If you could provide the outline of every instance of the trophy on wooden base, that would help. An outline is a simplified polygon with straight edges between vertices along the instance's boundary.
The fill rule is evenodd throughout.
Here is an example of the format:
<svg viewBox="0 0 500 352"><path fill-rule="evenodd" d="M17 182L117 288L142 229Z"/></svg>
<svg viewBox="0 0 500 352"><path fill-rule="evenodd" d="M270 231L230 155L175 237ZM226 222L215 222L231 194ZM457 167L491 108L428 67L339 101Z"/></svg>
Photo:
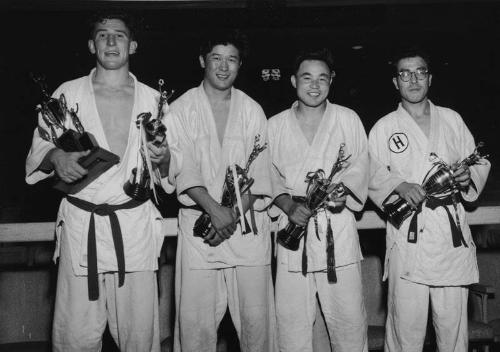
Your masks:
<svg viewBox="0 0 500 352"><path fill-rule="evenodd" d="M48 131L44 128L38 125L38 131L41 138L52 143L58 148L66 152L79 152L90 150L89 154L79 159L78 162L83 168L87 169L88 174L76 181L71 183L67 183L57 178L54 188L68 194L74 194L80 191L99 176L120 161L118 156L98 146L93 136L89 133L85 131L78 116L78 104L76 104L76 110L72 108L68 109L66 98L62 93L59 98L54 98L50 96L43 76L32 76L33 81L39 85L42 93L42 102L37 106L37 110L40 114L47 127Z"/></svg>

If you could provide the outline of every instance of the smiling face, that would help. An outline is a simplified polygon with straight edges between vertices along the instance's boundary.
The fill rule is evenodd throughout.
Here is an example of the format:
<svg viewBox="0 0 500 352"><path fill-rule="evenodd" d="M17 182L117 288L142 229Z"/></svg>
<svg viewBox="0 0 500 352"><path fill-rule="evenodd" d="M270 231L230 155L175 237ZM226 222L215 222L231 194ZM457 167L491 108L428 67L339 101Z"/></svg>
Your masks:
<svg viewBox="0 0 500 352"><path fill-rule="evenodd" d="M428 65L422 57L418 56L414 57L410 57L399 60L397 67L397 73L406 72L410 74L410 78L408 82L404 82L399 75L393 78L393 83L395 87L399 92L402 100L405 102L413 104L417 104L423 101L427 98L429 87L431 86L432 78L432 74L427 74L425 78L418 80L416 72L419 71L423 71L428 70Z"/></svg>
<svg viewBox="0 0 500 352"><path fill-rule="evenodd" d="M290 78L293 86L296 90L299 103L309 107L316 107L324 105L328 96L332 79L332 74L328 66L325 62L318 60L304 60L300 65L295 75Z"/></svg>
<svg viewBox="0 0 500 352"><path fill-rule="evenodd" d="M239 69L241 65L241 61L239 52L237 48L231 44L225 45L220 44L213 47L211 51L203 57L199 57L201 67L204 68L204 81L206 86L210 89L215 89L220 91L224 91L231 88L238 74Z"/></svg>
<svg viewBox="0 0 500 352"><path fill-rule="evenodd" d="M96 25L93 37L88 43L90 52L96 55L97 64L107 70L115 70L124 67L128 67L129 55L135 53L137 46L137 42L131 39L129 30L121 19L106 19Z"/></svg>

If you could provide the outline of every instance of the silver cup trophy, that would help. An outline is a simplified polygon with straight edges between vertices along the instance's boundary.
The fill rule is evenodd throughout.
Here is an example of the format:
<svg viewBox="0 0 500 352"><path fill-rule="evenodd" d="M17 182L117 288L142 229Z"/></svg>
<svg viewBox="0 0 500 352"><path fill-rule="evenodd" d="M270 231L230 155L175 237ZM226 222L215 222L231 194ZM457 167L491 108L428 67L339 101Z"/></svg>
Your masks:
<svg viewBox="0 0 500 352"><path fill-rule="evenodd" d="M90 150L89 154L77 160L81 166L88 170L88 174L81 179L71 183L67 183L58 179L53 187L68 194L75 194L84 188L91 182L111 167L119 162L118 156L98 146L93 136L89 133L85 131L78 116L78 104L76 104L76 110L72 108L68 109L67 102L64 94L61 94L59 98L54 98L49 95L45 77L32 74L32 79L40 87L42 94L42 102L38 105L36 110L40 113L48 129L38 126L38 132L41 138L52 143L57 147L67 152L78 152Z"/></svg>
<svg viewBox="0 0 500 352"><path fill-rule="evenodd" d="M314 217L320 209L326 208L329 200L334 200L342 197L345 193L345 188L343 183L332 183L333 177L344 168L347 166L346 164L351 155L345 157L344 149L345 145L343 142L340 146L337 159L333 165L330 175L326 177L324 170L320 169L314 172L309 172L306 177L306 182L308 183L305 200L305 204L312 212ZM277 239L278 243L290 250L298 250L300 242L305 233L307 227L302 226L289 222L286 227L278 232Z"/></svg>
<svg viewBox="0 0 500 352"><path fill-rule="evenodd" d="M254 145L244 169L236 164L235 167L237 181L240 194L248 193L254 181L254 179L248 176L249 168L252 163L262 151L266 149L267 143L261 146L260 143L260 136L256 135L254 141ZM226 171L221 201L220 205L229 208L233 208L237 202L237 195L234 174L229 166ZM193 233L195 237L206 237L212 227L210 217L205 211L196 221L193 228ZM241 216L239 208L237 210L237 217ZM244 226L249 230L249 226Z"/></svg>
<svg viewBox="0 0 500 352"><path fill-rule="evenodd" d="M132 169L132 174L127 182L123 186L124 192L133 199L141 201L145 201L153 197L157 201L156 192L154 186L160 182L161 176L158 169L151 164L146 144L151 141L155 146L159 146L166 140L166 128L162 121L164 116L163 107L174 93L173 89L168 93L162 89L165 80L159 79L159 89L160 95L158 103L157 115L154 119L151 112L144 112L138 115L136 119L136 125L140 132L140 149L138 155L137 166Z"/></svg>
<svg viewBox="0 0 500 352"><path fill-rule="evenodd" d="M423 182L422 187L426 194L426 199L433 197L440 197L445 196L451 193L458 193L458 185L453 176L453 171L461 166L469 166L480 163L480 159L486 159L489 155L481 155L478 149L484 145L481 141L476 147L472 154L453 167L447 164L443 161L435 154L431 152L431 157L434 161ZM407 201L399 197L396 201L384 205L384 210L388 217L389 222L394 226L399 229L404 221L413 214L415 210Z"/></svg>

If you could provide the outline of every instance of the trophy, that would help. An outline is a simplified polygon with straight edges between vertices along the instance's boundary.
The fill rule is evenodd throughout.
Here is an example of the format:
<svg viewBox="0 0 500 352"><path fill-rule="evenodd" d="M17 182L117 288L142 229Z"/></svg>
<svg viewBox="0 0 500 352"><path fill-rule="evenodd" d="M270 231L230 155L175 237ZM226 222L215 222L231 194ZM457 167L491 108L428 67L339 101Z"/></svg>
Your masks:
<svg viewBox="0 0 500 352"><path fill-rule="evenodd" d="M139 152L136 167L132 169L132 174L127 182L123 186L124 192L133 199L140 201L145 201L153 196L157 203L157 197L154 185L160 183L161 176L158 168L152 165L147 148L147 143L151 142L158 147L166 140L166 128L162 121L163 117L163 107L174 93L173 89L170 93L161 90L164 84L164 80L160 78L159 83L160 98L159 96L158 109L156 118L152 118L151 112L144 112L139 114L136 119L136 125L140 132Z"/></svg>
<svg viewBox="0 0 500 352"><path fill-rule="evenodd" d="M344 168L347 161L351 155L344 157L344 142L340 146L337 159L333 166L329 176L326 178L324 170L320 169L314 172L309 172L306 176L306 180L304 181L308 183L304 204L312 211L314 218L320 210L326 208L329 200L331 199L335 200L343 196L346 191L342 182L337 184L332 182L334 176ZM278 232L276 241L286 248L294 251L298 249L300 241L307 230L307 226L302 226L289 222L286 227ZM318 233L317 222L315 222L316 228L316 233Z"/></svg>
<svg viewBox="0 0 500 352"><path fill-rule="evenodd" d="M222 197L220 205L226 207L231 208L238 202L237 212L237 216L240 220L242 225L242 232L245 234L250 232L245 217L240 215L240 209L242 209L241 198L241 194L248 192L250 192L250 188L254 182L254 179L248 176L249 168L252 163L262 151L266 149L267 143L261 146L260 143L260 135L256 135L254 141L254 145L244 169L236 164L227 168L223 188ZM205 211L196 221L193 228L193 233L195 237L206 237L211 229L211 223L210 216Z"/></svg>
<svg viewBox="0 0 500 352"><path fill-rule="evenodd" d="M91 182L111 167L119 162L118 156L98 146L93 136L89 133L85 131L78 116L78 104L76 104L76 110L68 108L65 95L61 94L59 98L54 98L49 95L47 86L45 81L45 77L32 75L32 79L40 87L42 94L42 102L35 109L39 112L49 131L38 125L38 131L41 138L52 143L58 148L68 152L78 152L90 150L89 154L79 159L78 162L82 167L88 170L88 174L84 177L72 183L67 183L58 179L53 187L68 194L75 194L84 188ZM74 129L70 127L72 125Z"/></svg>
<svg viewBox="0 0 500 352"><path fill-rule="evenodd" d="M443 161L434 153L429 154L433 165L424 178L422 187L426 194L426 199L435 198L442 198L450 194L458 194L458 186L453 176L453 171L462 166L469 166L480 163L480 159L486 159L488 155L482 156L478 150L485 143L479 142L472 154L467 157L459 163L454 168ZM406 200L400 198L392 203L384 205L384 210L388 216L388 221L398 229L402 224L415 210ZM453 201L455 209L457 201L454 196Z"/></svg>

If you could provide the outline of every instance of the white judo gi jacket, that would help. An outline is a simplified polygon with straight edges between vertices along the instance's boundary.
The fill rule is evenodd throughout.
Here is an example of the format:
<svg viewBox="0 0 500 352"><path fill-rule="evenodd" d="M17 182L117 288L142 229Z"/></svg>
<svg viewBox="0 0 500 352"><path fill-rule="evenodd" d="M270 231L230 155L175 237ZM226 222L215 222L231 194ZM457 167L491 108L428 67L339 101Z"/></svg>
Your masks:
<svg viewBox="0 0 500 352"><path fill-rule="evenodd" d="M452 164L461 161L472 153L475 147L474 139L459 114L450 109L436 106L429 101L431 119L430 134L428 138L400 103L398 109L382 118L376 123L369 134L370 178L369 194L374 203L381 208L385 202L391 202L398 198L392 192L402 182L422 184L427 173L431 169L430 152L434 153L447 163ZM402 278L418 283L441 286L467 285L478 281L478 272L475 247L467 221L463 204L458 204L458 213L466 246L453 247L451 229L446 211L442 206L432 210L424 205L418 217L417 242L412 244L407 241L408 231L411 217L405 220L399 230L387 222L385 279L387 275L387 261L392 248L396 244L404 261ZM482 164L471 166L471 187L460 195L467 201L475 201L485 185L490 166L485 160ZM455 219L453 206L447 206Z"/></svg>
<svg viewBox="0 0 500 352"><path fill-rule="evenodd" d="M254 145L255 136L260 135L260 146L267 142L266 118L260 105L240 90L232 88L230 109L222 145L220 144L211 107L202 84L188 91L171 104L171 112L177 133L173 133L177 139L174 143L182 153L177 164L175 182L179 201L185 206L194 206L195 202L184 192L188 189L199 186L206 188L211 197L220 202L227 167L235 163L244 169ZM253 266L270 264L271 256L270 221L265 211L271 200L271 187L268 149L264 149L253 162L249 170L249 176L255 179L250 189L252 194L260 196L254 204L254 213L258 234L251 232L243 236L239 223L232 237L215 247L211 247L200 238L193 236L193 225L202 212L195 209L181 208L179 215L179 229L190 260L189 264L191 269L211 269L232 267L238 265ZM250 225L249 211L245 214Z"/></svg>
<svg viewBox="0 0 500 352"><path fill-rule="evenodd" d="M337 174L333 179L334 183L342 182L355 196L357 200L350 195L346 199L346 206L340 213L332 213L328 210L322 211L317 215L319 236L317 238L313 217L308 222L307 245L307 272L324 271L327 267L327 238L327 217L330 218L334 241L335 266L339 267L358 262L362 259L354 212L361 211L367 198L368 176L368 158L366 133L358 115L352 110L329 102L311 145L307 141L301 130L294 112L299 103L295 102L290 109L284 111L271 118L268 123L268 132L273 173L273 197L286 193L295 196L305 196L307 187L306 175L319 169L324 169L327 178L337 158L340 145L344 143L345 156L351 155L346 168ZM292 251L278 245L278 262L288 265L288 271L301 272L304 241L302 240L298 251ZM278 229L284 228L288 222L288 216L274 205L270 212L271 216L279 216Z"/></svg>
<svg viewBox="0 0 500 352"><path fill-rule="evenodd" d="M143 112L150 112L156 117L159 93L143 84L130 74L134 81L134 104L131 117L127 117L130 125L128 143L122 160L104 173L79 192L71 196L97 204L107 203L111 205L123 204L131 199L123 192L123 186L128 179L138 160L140 134L136 124L136 116ZM123 239L126 272L143 271L157 270L157 261L163 241L164 233L160 213L150 200L135 208L117 211ZM54 260L59 256L60 242L61 236L66 236L69 245L73 270L76 275L87 275L87 241L89 228L90 212L79 209L63 199L59 208L56 224L57 243ZM65 95L68 107L76 109L78 104L78 115L85 130L93 135L100 147L109 150L108 145L97 109L92 82L95 69L86 76L64 83L53 93L53 97L58 98L62 92ZM112 236L109 217L95 215L95 222L98 272L117 271L117 261ZM26 163L26 183L33 184L52 175L55 173L46 174L38 169L47 152L55 146L51 143L41 138L36 128ZM39 116L39 125L49 131L41 116ZM165 178L162 183L167 190L173 191Z"/></svg>

